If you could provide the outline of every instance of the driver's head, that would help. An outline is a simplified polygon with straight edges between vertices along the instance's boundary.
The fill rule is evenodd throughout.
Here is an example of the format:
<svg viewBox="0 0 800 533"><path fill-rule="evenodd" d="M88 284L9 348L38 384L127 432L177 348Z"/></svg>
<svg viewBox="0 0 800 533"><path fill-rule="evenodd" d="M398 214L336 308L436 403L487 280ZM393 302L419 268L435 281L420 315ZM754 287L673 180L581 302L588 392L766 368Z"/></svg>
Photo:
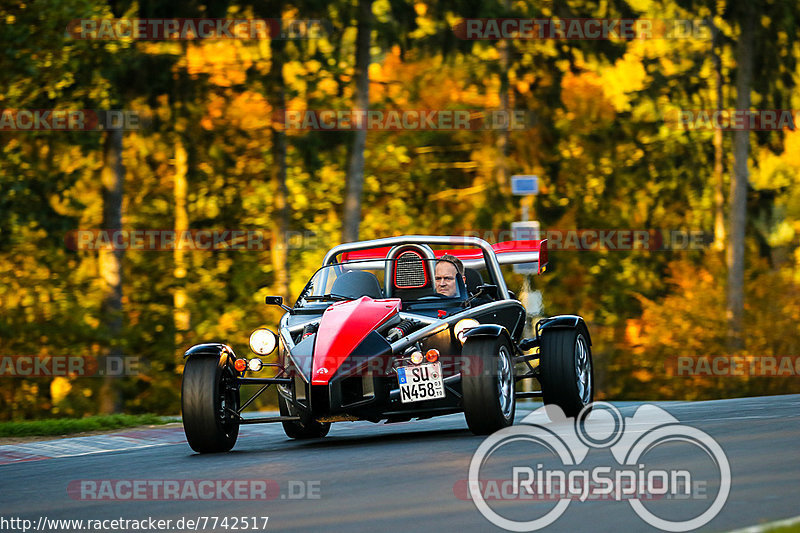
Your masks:
<svg viewBox="0 0 800 533"><path fill-rule="evenodd" d="M457 280L457 276L461 276L465 281L463 263L457 257L447 254L442 256L436 264L434 280L437 293L450 297L455 297L459 295Z"/></svg>

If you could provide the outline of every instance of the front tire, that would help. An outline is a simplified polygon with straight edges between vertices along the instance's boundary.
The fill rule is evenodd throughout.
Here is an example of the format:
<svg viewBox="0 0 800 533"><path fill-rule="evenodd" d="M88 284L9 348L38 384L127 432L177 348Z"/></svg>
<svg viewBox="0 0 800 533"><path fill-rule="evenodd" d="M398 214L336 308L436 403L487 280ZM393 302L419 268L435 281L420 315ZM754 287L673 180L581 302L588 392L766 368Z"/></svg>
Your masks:
<svg viewBox="0 0 800 533"><path fill-rule="evenodd" d="M231 414L230 410L237 411L239 404L239 392L234 383L235 372L229 364L227 355L216 356L206 355L198 355L187 358L183 374L181 399L183 424L187 440L192 449L200 453L210 453L225 452L232 449L238 437L239 427L238 419Z"/></svg>
<svg viewBox="0 0 800 533"><path fill-rule="evenodd" d="M576 417L582 409L593 401L594 386L592 358L586 331L582 328L543 330L541 340L541 380L544 404L555 404L562 409L567 417Z"/></svg>
<svg viewBox="0 0 800 533"><path fill-rule="evenodd" d="M295 412L280 392L278 394L278 403L281 416L300 416L301 421L296 421L282 422L285 434L290 438L299 440L306 439L323 438L329 433L331 423L319 423L300 412Z"/></svg>
<svg viewBox="0 0 800 533"><path fill-rule="evenodd" d="M484 363L480 372L471 372L462 376L462 386L464 413L469 429L476 435L490 434L513 424L515 409L515 384L513 358L513 349L507 340L502 337L493 338L478 337L466 339L461 353L467 357L475 357Z"/></svg>

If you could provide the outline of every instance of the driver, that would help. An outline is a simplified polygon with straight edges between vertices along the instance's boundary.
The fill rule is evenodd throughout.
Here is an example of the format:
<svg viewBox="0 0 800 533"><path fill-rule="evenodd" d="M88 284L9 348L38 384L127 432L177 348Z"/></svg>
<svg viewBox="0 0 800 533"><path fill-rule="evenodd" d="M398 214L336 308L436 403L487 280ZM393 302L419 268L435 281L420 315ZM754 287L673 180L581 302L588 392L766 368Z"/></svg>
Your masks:
<svg viewBox="0 0 800 533"><path fill-rule="evenodd" d="M447 297L455 297L459 296L459 291L456 276L461 276L465 283L466 281L463 263L456 257L450 254L445 254L436 262L434 279L436 292Z"/></svg>

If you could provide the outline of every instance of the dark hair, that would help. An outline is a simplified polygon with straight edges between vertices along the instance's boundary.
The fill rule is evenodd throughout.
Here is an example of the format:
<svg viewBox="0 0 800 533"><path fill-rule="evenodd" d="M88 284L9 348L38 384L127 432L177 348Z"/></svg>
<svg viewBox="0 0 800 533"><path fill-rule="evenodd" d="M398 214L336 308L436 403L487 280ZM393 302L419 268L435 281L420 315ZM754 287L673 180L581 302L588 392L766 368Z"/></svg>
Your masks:
<svg viewBox="0 0 800 533"><path fill-rule="evenodd" d="M463 264L461 260L455 256L450 254L446 254L441 257L437 263L443 261L449 262L455 266L459 274L463 276L464 274L464 268Z"/></svg>

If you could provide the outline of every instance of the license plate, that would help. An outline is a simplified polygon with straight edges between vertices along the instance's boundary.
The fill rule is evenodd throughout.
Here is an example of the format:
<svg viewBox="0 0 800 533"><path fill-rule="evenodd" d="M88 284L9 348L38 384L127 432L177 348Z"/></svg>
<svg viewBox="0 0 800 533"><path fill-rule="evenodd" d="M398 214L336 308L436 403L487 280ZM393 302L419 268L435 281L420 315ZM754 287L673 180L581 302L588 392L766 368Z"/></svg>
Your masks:
<svg viewBox="0 0 800 533"><path fill-rule="evenodd" d="M403 403L409 403L434 399L444 398L445 394L441 369L441 364L437 361L436 363L413 366L400 367L397 370L401 401Z"/></svg>

